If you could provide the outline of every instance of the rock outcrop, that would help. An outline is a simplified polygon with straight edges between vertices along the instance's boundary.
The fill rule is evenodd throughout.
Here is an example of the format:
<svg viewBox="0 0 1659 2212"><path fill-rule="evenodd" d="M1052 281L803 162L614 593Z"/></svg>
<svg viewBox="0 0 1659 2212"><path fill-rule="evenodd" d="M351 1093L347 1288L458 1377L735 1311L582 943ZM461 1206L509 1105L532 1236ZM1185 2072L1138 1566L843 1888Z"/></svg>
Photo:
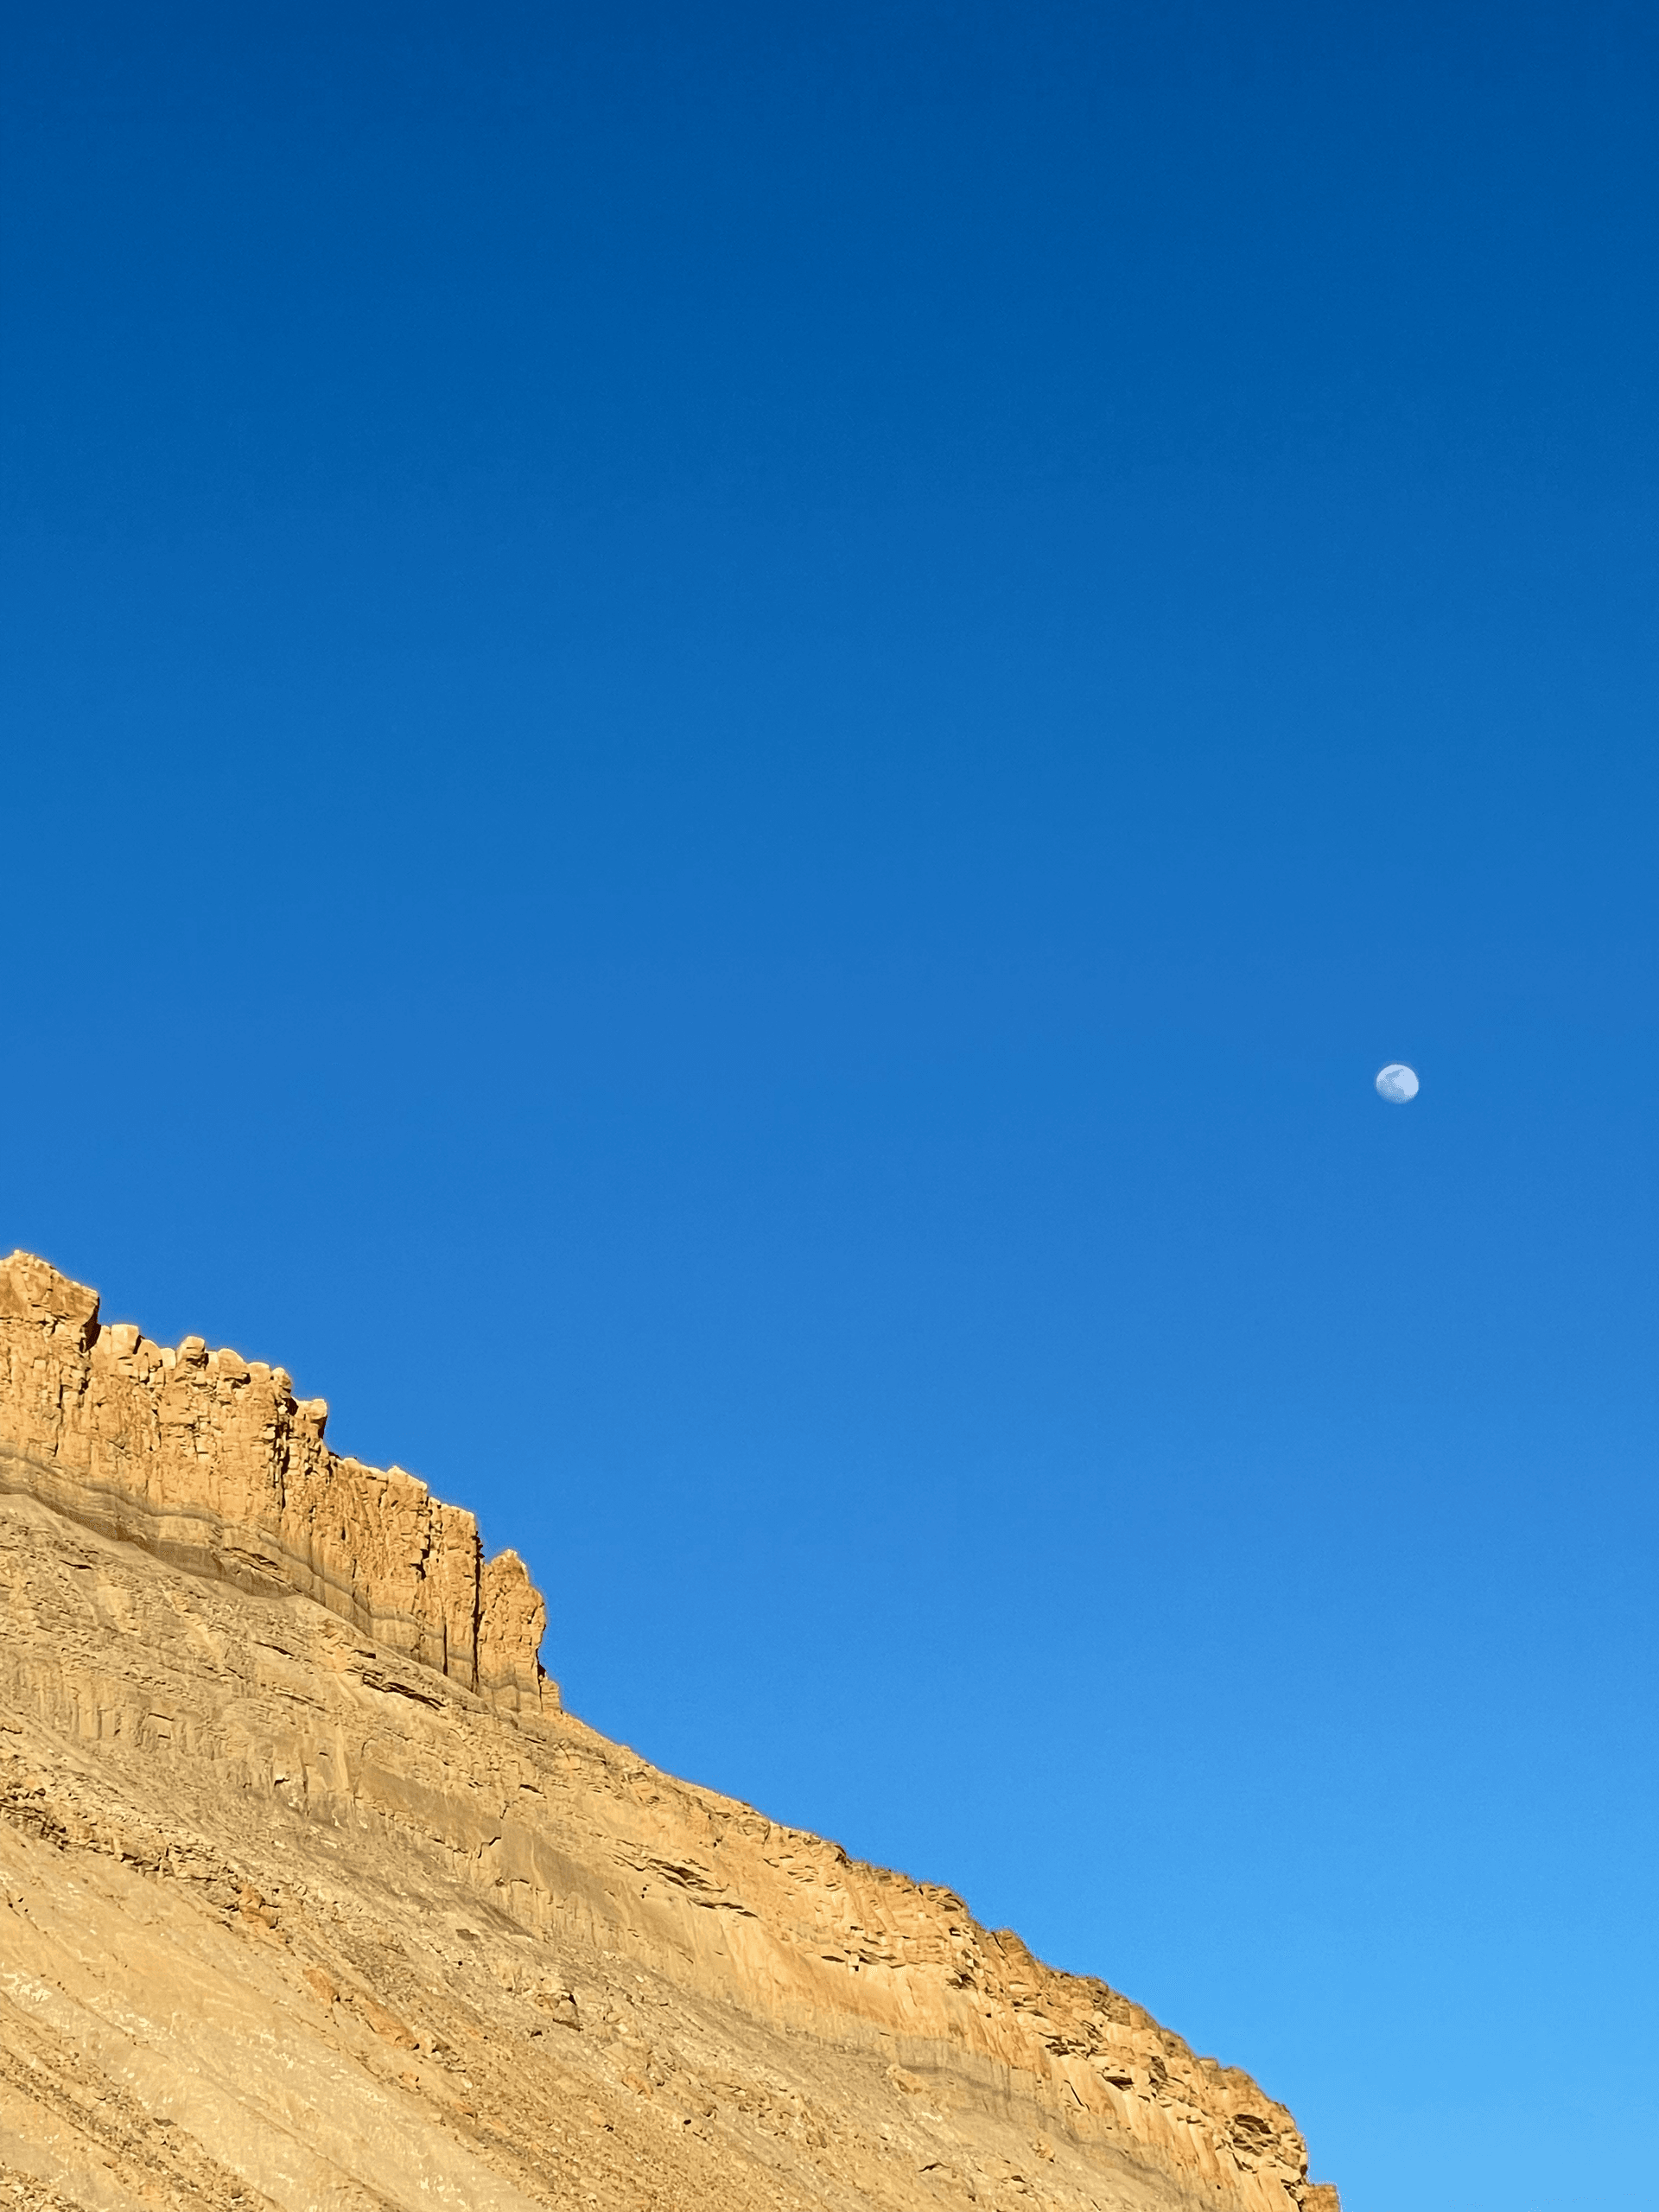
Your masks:
<svg viewBox="0 0 1659 2212"><path fill-rule="evenodd" d="M515 1553L485 1560L474 1515L432 1498L423 1483L395 1466L384 1471L336 1455L325 1445L326 1402L296 1399L286 1371L188 1337L177 1348L156 1345L131 1324L99 1325L98 1294L19 1251L0 1264L0 1489L31 1494L85 1524L249 1592L294 1591L312 1598L383 1644L474 1690L499 1709L538 1709L550 1692L538 1662L546 1609Z"/></svg>
<svg viewBox="0 0 1659 2212"><path fill-rule="evenodd" d="M563 1712L536 1663L543 1613L517 1560L483 1561L471 1516L435 1503L412 1478L334 1457L281 1370L99 1325L94 1295L20 1255L0 1269L0 2206L124 2212L156 2203L257 2212L402 2212L420 2204L506 2212L578 2204L607 2212L899 2212L972 2205L1007 2212L1338 2212L1289 2114L1241 2073L1203 2057L1105 1984L1046 1968L1011 1935L982 1929L953 1893L851 1860L836 1847L658 1772Z"/></svg>

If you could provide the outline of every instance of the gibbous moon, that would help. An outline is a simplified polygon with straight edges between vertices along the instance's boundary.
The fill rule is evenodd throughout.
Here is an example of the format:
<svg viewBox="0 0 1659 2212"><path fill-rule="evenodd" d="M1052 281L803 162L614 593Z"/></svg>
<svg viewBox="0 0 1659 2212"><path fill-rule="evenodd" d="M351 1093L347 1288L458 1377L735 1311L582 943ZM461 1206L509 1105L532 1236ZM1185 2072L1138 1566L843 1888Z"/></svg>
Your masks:
<svg viewBox="0 0 1659 2212"><path fill-rule="evenodd" d="M1379 1096L1387 1103L1402 1106L1415 1097L1420 1087L1418 1077L1409 1066L1401 1063L1391 1063L1382 1068L1375 1077L1375 1087Z"/></svg>

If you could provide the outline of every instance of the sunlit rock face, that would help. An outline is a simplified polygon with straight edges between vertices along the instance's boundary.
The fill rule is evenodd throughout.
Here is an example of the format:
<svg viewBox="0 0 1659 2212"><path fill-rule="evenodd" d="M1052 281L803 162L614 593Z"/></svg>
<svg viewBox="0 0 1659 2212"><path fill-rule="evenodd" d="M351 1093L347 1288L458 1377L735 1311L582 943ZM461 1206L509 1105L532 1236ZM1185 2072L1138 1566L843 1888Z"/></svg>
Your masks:
<svg viewBox="0 0 1659 2212"><path fill-rule="evenodd" d="M474 1515L432 1498L423 1483L397 1467L384 1471L336 1455L324 1445L325 1402L296 1400L286 1371L188 1337L176 1349L150 1343L134 1325L99 1325L99 1297L28 1254L16 1253L0 1267L0 1487L36 1497L86 1525L252 1592L307 1594L384 1644L474 1689L497 1708L539 1710L548 1692L537 1660L546 1611L514 1553L485 1560Z"/></svg>
<svg viewBox="0 0 1659 2212"><path fill-rule="evenodd" d="M319 1402L296 1402L282 1370L99 1324L97 1297L23 1254L0 1266L0 2207L390 2212L418 2207L734 2212L965 2206L1074 2212L1336 2212L1335 2190L1308 2183L1304 2145L1288 2113L1240 2073L1199 2056L1104 1984L1052 1973L1011 1936L979 1929L959 1900L658 1773L564 1713L537 1659L545 1612L516 1557L484 1560L471 1515L434 1501L420 1482L330 1453Z"/></svg>

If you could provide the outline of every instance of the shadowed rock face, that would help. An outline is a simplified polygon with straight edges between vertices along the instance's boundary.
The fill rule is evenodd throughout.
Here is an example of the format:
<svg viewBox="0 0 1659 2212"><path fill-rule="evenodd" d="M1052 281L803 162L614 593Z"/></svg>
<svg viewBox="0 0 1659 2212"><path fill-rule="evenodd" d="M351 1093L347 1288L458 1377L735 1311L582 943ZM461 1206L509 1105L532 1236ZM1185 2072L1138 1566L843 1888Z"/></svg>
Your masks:
<svg viewBox="0 0 1659 2212"><path fill-rule="evenodd" d="M543 1610L516 1558L484 1562L471 1516L434 1502L418 1482L328 1453L319 1406L296 1403L282 1370L98 1325L96 1297L24 1255L0 1265L0 2204L118 2212L156 2203L296 2212L597 2206L604 2212L952 2207L1067 2212L1337 2212L1335 2190L1313 2185L1292 2119L1241 2073L1201 2058L1105 1984L1051 1972L1009 1934L988 1934L950 1892L851 1861L838 1847L658 1773L563 1713L536 1662Z"/></svg>

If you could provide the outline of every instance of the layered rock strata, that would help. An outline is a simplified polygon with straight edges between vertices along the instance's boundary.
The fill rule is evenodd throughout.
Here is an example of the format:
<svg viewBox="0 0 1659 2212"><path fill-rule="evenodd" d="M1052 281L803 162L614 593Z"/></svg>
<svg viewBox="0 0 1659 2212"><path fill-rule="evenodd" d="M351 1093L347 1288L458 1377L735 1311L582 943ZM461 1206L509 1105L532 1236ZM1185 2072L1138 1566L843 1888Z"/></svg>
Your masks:
<svg viewBox="0 0 1659 2212"><path fill-rule="evenodd" d="M32 1494L80 1522L249 1592L294 1591L315 1599L381 1643L473 1689L497 1708L537 1710L556 1691L538 1664L546 1608L514 1552L486 1560L473 1514L434 1499L422 1481L396 1467L383 1471L335 1454L325 1445L326 1402L296 1399L287 1371L188 1337L176 1348L157 1345L130 1324L100 1325L99 1296L29 1254L16 1251L0 1265L0 1489Z"/></svg>
<svg viewBox="0 0 1659 2212"><path fill-rule="evenodd" d="M282 1377L181 1346L170 1365L136 1335L96 1331L96 1300L34 1261L5 1267L0 1422L10 1497L0 1499L0 2205L123 2212L157 2202L293 2212L590 2207L640 2212L1338 2212L1288 2113L1242 2073L1203 2057L1102 1981L1054 1973L944 1890L851 1860L839 1847L657 1771L531 1691L537 1608L519 1594L517 1675L488 1660L489 1573L423 1490L328 1454ZM182 1366L189 1395L162 1442L161 1406Z"/></svg>

